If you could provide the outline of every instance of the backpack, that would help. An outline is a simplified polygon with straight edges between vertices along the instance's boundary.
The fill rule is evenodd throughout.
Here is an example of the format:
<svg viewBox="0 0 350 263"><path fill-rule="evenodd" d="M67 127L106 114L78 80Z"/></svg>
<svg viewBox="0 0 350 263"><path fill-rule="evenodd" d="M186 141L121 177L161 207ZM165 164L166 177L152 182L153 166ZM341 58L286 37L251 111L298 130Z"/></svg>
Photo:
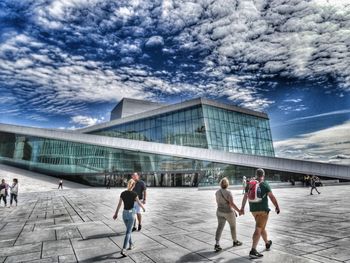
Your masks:
<svg viewBox="0 0 350 263"><path fill-rule="evenodd" d="M255 180L251 180L248 184L248 201L253 203L257 203L262 201L263 196L262 195L261 186L260 188L261 183L259 181Z"/></svg>

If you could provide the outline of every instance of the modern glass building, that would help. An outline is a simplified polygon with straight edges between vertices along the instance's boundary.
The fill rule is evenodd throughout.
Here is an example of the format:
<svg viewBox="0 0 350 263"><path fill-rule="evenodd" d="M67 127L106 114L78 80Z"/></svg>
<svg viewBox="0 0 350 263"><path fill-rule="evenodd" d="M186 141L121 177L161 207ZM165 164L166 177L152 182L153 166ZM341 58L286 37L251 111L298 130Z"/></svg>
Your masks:
<svg viewBox="0 0 350 263"><path fill-rule="evenodd" d="M297 180L306 174L345 179L350 178L349 166L345 166L285 159L275 157L269 122L267 114L220 103L205 99L197 99L171 105L167 105L124 98L111 112L111 121L79 130L73 131L51 130L0 124L0 162L19 167L96 186L105 184L107 177L111 178L114 185L122 186L133 171L140 172L149 186L202 186L216 184L218 180L225 176L229 177L232 184L239 184L243 176L251 177L258 166L266 169L268 179L274 181L286 181L292 178Z"/></svg>

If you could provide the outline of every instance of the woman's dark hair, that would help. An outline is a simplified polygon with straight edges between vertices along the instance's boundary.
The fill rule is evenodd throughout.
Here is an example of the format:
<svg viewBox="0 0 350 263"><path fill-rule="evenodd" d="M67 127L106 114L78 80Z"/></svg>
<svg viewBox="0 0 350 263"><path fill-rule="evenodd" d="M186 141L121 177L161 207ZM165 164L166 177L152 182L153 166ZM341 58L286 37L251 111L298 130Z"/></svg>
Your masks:
<svg viewBox="0 0 350 263"><path fill-rule="evenodd" d="M18 179L16 178L14 178L13 181L17 184L18 183Z"/></svg>

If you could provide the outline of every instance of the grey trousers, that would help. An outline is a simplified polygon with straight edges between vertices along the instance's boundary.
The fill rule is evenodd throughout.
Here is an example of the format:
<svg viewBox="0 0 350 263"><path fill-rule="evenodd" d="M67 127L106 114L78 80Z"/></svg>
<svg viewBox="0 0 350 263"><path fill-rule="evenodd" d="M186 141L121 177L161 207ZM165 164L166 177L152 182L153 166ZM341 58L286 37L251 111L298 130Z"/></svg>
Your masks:
<svg viewBox="0 0 350 263"><path fill-rule="evenodd" d="M236 233L236 217L234 212L226 213L222 213L224 212L217 211L217 213L218 227L217 227L215 240L218 241L220 240L226 221L229 223L230 227L232 240L235 241L237 240Z"/></svg>

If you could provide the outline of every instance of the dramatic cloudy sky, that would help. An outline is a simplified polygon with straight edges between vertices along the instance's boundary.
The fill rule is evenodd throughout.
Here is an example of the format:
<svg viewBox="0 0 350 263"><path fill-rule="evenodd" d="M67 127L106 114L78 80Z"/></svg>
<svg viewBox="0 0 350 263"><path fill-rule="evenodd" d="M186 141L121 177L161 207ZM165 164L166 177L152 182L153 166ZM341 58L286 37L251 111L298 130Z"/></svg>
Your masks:
<svg viewBox="0 0 350 263"><path fill-rule="evenodd" d="M350 164L350 0L203 0L197 1L117 0L1 0L0 5L0 122L43 127L80 127L108 120L111 108L123 97L157 100L172 103L199 96L222 100L220 101L269 112L276 152L280 156L311 159Z"/></svg>

